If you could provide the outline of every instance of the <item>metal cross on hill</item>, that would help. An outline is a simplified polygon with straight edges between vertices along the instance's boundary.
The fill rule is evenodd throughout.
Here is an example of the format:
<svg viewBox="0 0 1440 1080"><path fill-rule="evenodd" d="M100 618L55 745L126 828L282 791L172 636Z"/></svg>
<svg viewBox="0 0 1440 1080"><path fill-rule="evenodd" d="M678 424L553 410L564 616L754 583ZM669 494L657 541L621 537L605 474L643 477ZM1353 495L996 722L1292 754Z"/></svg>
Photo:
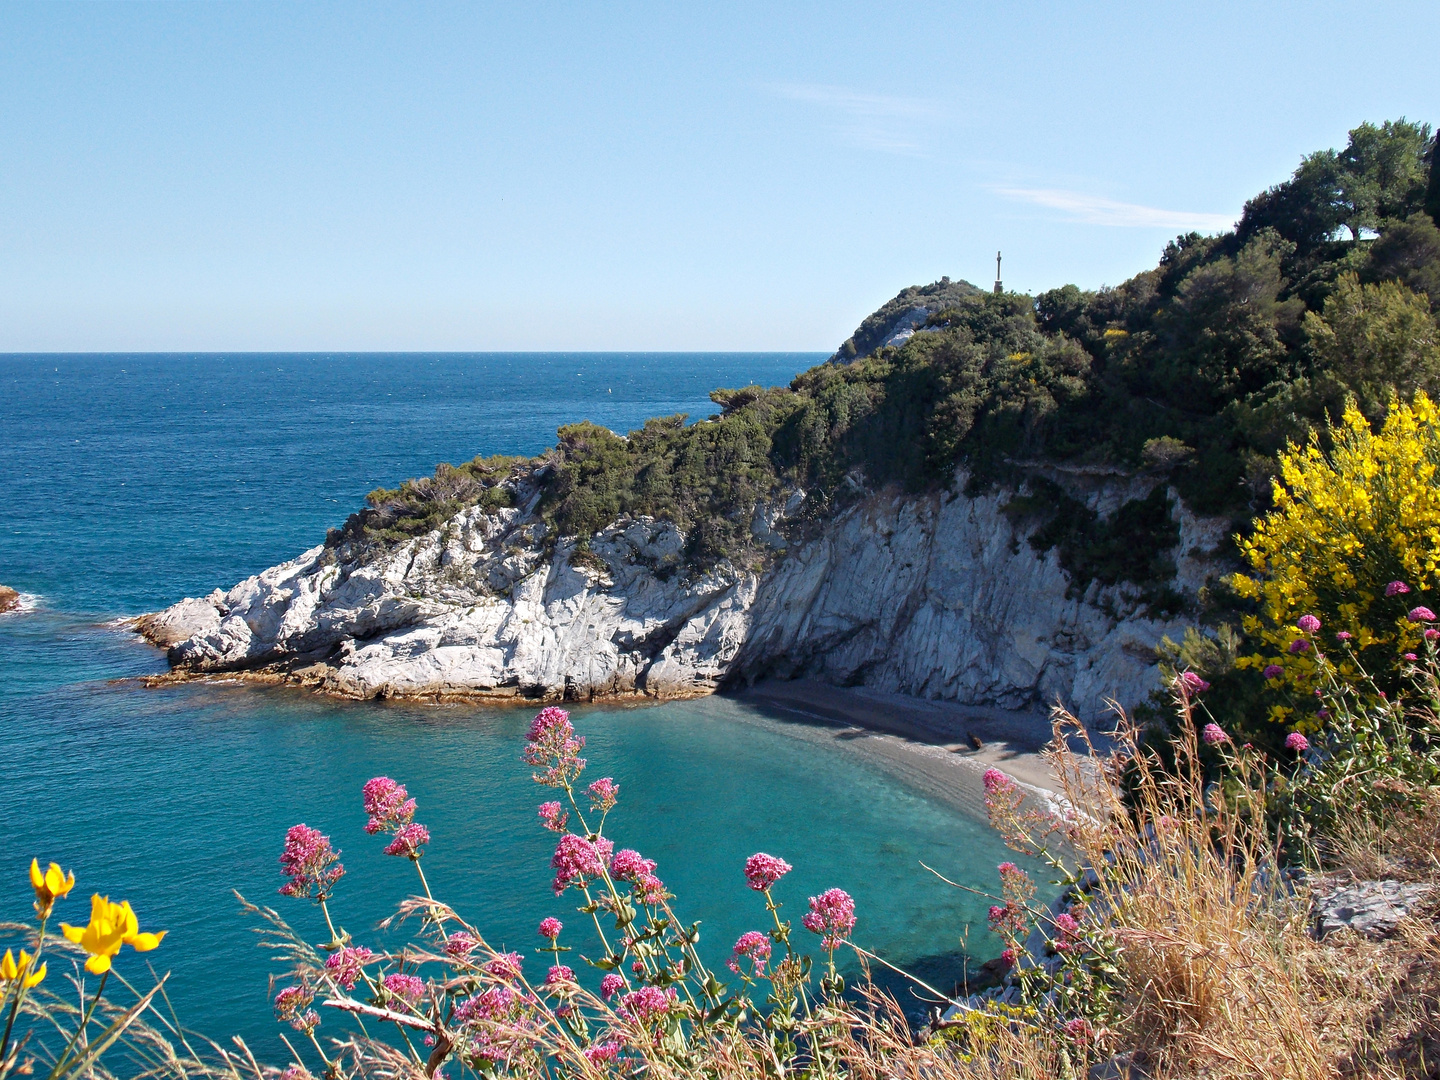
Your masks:
<svg viewBox="0 0 1440 1080"><path fill-rule="evenodd" d="M997 250L997 255L996 262L997 266L996 271L996 278L994 286L994 292L997 296L1003 292L1001 277L1001 252Z"/></svg>

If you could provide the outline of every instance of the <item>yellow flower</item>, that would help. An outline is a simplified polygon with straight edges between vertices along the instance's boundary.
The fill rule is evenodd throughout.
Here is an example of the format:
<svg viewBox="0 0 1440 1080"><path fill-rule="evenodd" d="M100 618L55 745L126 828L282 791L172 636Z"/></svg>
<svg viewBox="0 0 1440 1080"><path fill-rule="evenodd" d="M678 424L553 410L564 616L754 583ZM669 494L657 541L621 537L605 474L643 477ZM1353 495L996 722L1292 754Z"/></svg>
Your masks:
<svg viewBox="0 0 1440 1080"><path fill-rule="evenodd" d="M47 871L41 872L37 858L32 860L30 871L30 880L36 896L34 906L40 919L47 919L51 911L55 900L66 896L76 883L73 871L66 875L57 863L51 862Z"/></svg>
<svg viewBox="0 0 1440 1080"><path fill-rule="evenodd" d="M0 982L11 983L21 981L24 989L29 989L39 984L46 977L48 964L43 964L33 973L29 972L34 959L22 949L19 954L18 964L11 950L7 949L0 961Z"/></svg>
<svg viewBox="0 0 1440 1080"><path fill-rule="evenodd" d="M144 952L156 948L167 932L143 933L139 931L137 918L128 901L117 904L111 904L107 898L95 893L92 897L92 911L89 924L82 928L61 923L65 937L92 955L85 965L87 970L99 975L109 970L112 958L119 953L122 944L129 944L138 951Z"/></svg>

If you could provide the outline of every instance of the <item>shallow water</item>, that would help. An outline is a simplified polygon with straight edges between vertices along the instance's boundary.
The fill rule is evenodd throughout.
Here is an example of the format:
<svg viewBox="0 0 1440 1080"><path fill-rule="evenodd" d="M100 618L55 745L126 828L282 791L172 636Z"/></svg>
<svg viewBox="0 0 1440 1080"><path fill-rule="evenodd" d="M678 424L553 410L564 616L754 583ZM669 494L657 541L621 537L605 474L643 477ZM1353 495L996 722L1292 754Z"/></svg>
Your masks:
<svg viewBox="0 0 1440 1080"><path fill-rule="evenodd" d="M659 413L704 413L709 386L783 382L818 358L796 354L755 356L263 357L0 357L9 420L0 444L0 472L9 504L0 539L0 582L40 596L39 610L0 619L0 751L13 794L12 818L0 837L0 917L23 918L29 907L23 872L32 855L75 867L80 884L59 917L83 922L92 889L132 900L144 927L171 931L152 961L173 974L170 993L182 1018L214 1037L238 1033L271 1058L281 1055L266 995L267 962L230 890L276 908L315 938L324 927L316 907L275 895L283 830L300 820L331 834L348 868L334 905L338 918L362 942L385 943L374 925L417 885L409 863L380 855L381 842L363 834L359 786L381 772L407 783L434 838L424 862L432 887L497 942L527 952L539 918L553 914L580 930L573 903L549 892L551 836L538 826L534 808L545 797L519 759L528 710L333 701L293 690L203 683L147 691L133 677L164 669L163 657L109 621L231 583L314 544L374 487L479 453L535 452L551 442L556 424L586 417L623 430ZM763 925L764 908L744 886L740 866L755 849L782 855L797 867L777 890L797 924L807 897L833 884L856 895L860 942L890 959L948 979L963 948L982 959L998 951L978 899L943 885L918 865L986 886L1004 850L983 825L908 788L843 741L796 737L794 724L725 698L643 708L576 708L593 776L614 776L622 797L606 831L655 860L683 919L702 919L702 950L718 964L739 932ZM143 958L126 951L122 970L140 973Z"/></svg>

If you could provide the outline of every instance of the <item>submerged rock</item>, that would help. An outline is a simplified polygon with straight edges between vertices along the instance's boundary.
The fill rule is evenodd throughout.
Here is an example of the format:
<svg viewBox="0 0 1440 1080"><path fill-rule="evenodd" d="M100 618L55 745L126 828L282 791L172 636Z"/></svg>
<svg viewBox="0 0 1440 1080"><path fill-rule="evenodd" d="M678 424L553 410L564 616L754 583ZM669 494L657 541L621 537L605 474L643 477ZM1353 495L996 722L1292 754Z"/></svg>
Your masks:
<svg viewBox="0 0 1440 1080"><path fill-rule="evenodd" d="M0 613L6 612L19 609L20 605L20 594L15 590L6 586L0 585Z"/></svg>
<svg viewBox="0 0 1440 1080"><path fill-rule="evenodd" d="M1054 551L1039 556L1026 542L1028 530L1005 514L1008 491L986 495L871 493L824 523L796 526L804 492L755 507L752 531L773 553L758 571L722 563L701 573L684 562L687 536L672 523L645 518L619 520L580 545L575 538L552 539L534 510L539 493L521 491L515 508L462 510L437 530L395 545L322 546L207 598L189 599L136 621L139 632L167 651L174 669L200 673L257 671L351 697L590 699L632 696L684 698L764 677L802 677L967 703L1019 708L1061 700L1087 714L1098 714L1110 696L1128 705L1142 701L1155 686L1155 647L1163 634L1181 634L1184 622L1148 615L1133 585L1091 586L1077 596ZM1181 535L1175 587L1192 597L1211 569L1206 552L1223 537L1223 526L1190 516L1176 500ZM1113 480L1089 480L1083 496L1104 515L1129 496Z"/></svg>

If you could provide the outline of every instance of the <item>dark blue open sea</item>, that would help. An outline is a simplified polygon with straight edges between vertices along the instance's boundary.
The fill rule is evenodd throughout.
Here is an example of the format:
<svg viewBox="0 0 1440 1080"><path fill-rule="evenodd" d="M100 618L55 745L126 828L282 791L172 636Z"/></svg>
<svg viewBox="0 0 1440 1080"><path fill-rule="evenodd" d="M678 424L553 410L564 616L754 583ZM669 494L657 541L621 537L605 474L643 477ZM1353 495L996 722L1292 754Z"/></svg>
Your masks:
<svg viewBox="0 0 1440 1080"><path fill-rule="evenodd" d="M25 868L33 856L75 869L80 884L58 917L84 923L92 890L131 900L144 928L170 931L160 949L144 958L126 949L119 970L143 978L145 958L172 974L170 995L184 1022L219 1040L239 1033L271 1061L283 1058L266 993L270 966L231 890L279 910L317 941L324 925L315 907L278 896L278 857L285 828L301 820L332 835L348 867L333 908L360 944L386 941L373 927L414 885L412 868L362 832L360 785L381 772L407 783L434 838L424 862L433 887L496 941L529 953L543 915L579 923L572 904L549 893L549 840L534 812L542 797L519 758L529 710L339 702L288 689L199 684L147 691L133 677L164 670L163 656L112 622L235 582L316 544L375 488L483 453L535 453L553 443L556 426L585 418L623 432L658 414L709 415L711 387L782 383L822 358L811 354L0 355L0 582L27 594L31 611L0 617L0 752L9 811L0 835L0 919L30 914ZM763 909L742 882L741 862L756 849L783 856L797 867L778 890L797 923L807 897L833 884L856 895L859 942L899 963L927 965L964 949L983 959L998 952L978 900L938 883L918 863L985 886L1005 852L984 826L926 799L843 747L789 734L785 725L728 700L574 711L594 772L617 780L622 800L606 831L656 860L682 917L702 920L702 946L718 964L741 931L762 926Z"/></svg>

